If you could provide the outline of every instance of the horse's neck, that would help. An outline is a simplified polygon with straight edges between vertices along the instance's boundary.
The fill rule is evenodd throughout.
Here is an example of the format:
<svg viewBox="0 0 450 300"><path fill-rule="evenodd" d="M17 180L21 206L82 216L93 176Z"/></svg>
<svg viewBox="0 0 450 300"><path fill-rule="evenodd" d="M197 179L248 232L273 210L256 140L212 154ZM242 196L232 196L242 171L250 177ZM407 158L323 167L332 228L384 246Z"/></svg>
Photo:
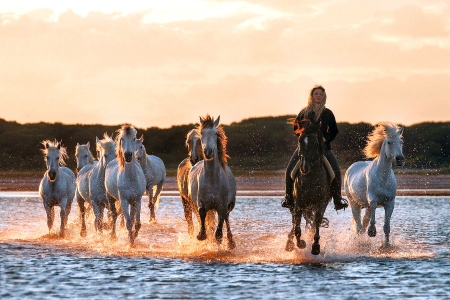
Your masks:
<svg viewBox="0 0 450 300"><path fill-rule="evenodd" d="M144 156L139 160L139 164L140 164L143 170L144 170L151 167L151 164L148 158L148 156L144 151Z"/></svg>
<svg viewBox="0 0 450 300"><path fill-rule="evenodd" d="M205 177L210 180L215 182L219 180L220 176L221 167L219 161L218 152L217 147L214 151L213 159L204 161L204 167Z"/></svg>
<svg viewBox="0 0 450 300"><path fill-rule="evenodd" d="M99 177L100 177L100 179L104 178L105 174L105 170L106 162L104 157L102 155L99 161L94 167L92 170L92 173Z"/></svg>

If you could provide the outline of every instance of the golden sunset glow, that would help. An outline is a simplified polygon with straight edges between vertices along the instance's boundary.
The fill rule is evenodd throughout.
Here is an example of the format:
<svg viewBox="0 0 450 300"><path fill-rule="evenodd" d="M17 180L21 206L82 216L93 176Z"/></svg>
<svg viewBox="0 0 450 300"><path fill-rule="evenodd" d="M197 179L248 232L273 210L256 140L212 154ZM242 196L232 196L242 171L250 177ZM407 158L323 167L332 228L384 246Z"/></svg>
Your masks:
<svg viewBox="0 0 450 300"><path fill-rule="evenodd" d="M0 63L0 95L1 103L0 118L23 123L44 122L121 124L127 122L139 127L163 127L197 122L201 114L221 115L222 123L226 124L250 117L295 114L305 105L309 89L316 84L323 84L328 94L327 106L333 110L338 122L370 122L389 121L406 125L427 121L450 121L450 5L445 1L382 1L279 0L209 1L183 0L179 1L13 1L0 4Z"/></svg>

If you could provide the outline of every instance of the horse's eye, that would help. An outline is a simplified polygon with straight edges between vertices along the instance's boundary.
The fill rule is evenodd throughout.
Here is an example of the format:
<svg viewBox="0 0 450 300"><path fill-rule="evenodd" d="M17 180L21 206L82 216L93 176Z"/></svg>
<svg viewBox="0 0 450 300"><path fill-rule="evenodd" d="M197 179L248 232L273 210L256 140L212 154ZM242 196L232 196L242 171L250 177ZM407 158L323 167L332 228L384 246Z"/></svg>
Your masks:
<svg viewBox="0 0 450 300"><path fill-rule="evenodd" d="M57 159L58 160L61 158L58 156Z"/></svg>
<svg viewBox="0 0 450 300"><path fill-rule="evenodd" d="M88 156L89 155L85 155L86 159Z"/></svg>
<svg viewBox="0 0 450 300"><path fill-rule="evenodd" d="M388 141L388 145L390 145L392 143Z"/></svg>

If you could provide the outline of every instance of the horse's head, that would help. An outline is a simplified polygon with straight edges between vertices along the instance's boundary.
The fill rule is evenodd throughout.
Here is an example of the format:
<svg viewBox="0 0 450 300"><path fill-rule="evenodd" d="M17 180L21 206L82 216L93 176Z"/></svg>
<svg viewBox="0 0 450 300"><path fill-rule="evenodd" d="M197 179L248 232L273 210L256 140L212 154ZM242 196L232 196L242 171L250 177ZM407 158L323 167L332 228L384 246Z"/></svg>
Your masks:
<svg viewBox="0 0 450 300"><path fill-rule="evenodd" d="M104 133L104 138L100 141L97 136L96 139L96 152L97 150L99 160L102 161L105 166L111 161L115 159L116 157L116 143L109 137L107 133Z"/></svg>
<svg viewBox="0 0 450 300"><path fill-rule="evenodd" d="M47 175L50 182L55 182L59 169L60 164L65 165L64 159L67 158L66 148L61 146L60 142L53 142L46 140L42 142L45 148L41 150L45 156L44 158L46 163L47 169Z"/></svg>
<svg viewBox="0 0 450 300"><path fill-rule="evenodd" d="M212 118L205 118L200 117L201 131L201 137L202 149L206 159L212 159L217 148L217 138L218 132L217 127L219 123L220 116L215 120Z"/></svg>
<svg viewBox="0 0 450 300"><path fill-rule="evenodd" d="M188 149L190 161L193 165L200 161L204 159L204 155L202 147L201 139L201 135L198 129L192 129L187 135L186 142L186 146Z"/></svg>
<svg viewBox="0 0 450 300"><path fill-rule="evenodd" d="M78 172L85 166L93 163L93 157L90 151L90 144L88 141L86 145L81 145L77 143L75 151L77 166L77 170Z"/></svg>
<svg viewBox="0 0 450 300"><path fill-rule="evenodd" d="M298 140L299 144L299 155L301 162L300 168L300 172L304 175L309 173L315 163L316 164L318 162L323 154L322 141L322 135L320 131L320 123L317 124L312 122L309 120L302 120L301 124L301 128Z"/></svg>
<svg viewBox="0 0 450 300"><path fill-rule="evenodd" d="M376 125L374 129L368 136L367 143L363 151L367 158L375 158L383 155L387 160L391 162L393 166L404 166L405 158L402 152L402 147L403 143L402 138L403 128L401 128L394 123L388 122L382 122Z"/></svg>
<svg viewBox="0 0 450 300"><path fill-rule="evenodd" d="M405 158L402 151L403 142L402 138L403 128L400 128L390 134L388 134L384 141L384 149L386 157L392 162L393 167L399 167L403 166L405 162Z"/></svg>
<svg viewBox="0 0 450 300"><path fill-rule="evenodd" d="M144 139L142 134L141 137L138 139L136 139L136 145L137 149L135 152L136 158L139 162L142 159L146 160L147 155L145 147L143 144L143 141Z"/></svg>
<svg viewBox="0 0 450 300"><path fill-rule="evenodd" d="M116 139L118 143L117 156L120 162L120 166L122 167L126 164L131 163L134 157L135 153L138 149L138 145L136 137L137 132L135 128L131 125L125 123L118 131L119 134Z"/></svg>

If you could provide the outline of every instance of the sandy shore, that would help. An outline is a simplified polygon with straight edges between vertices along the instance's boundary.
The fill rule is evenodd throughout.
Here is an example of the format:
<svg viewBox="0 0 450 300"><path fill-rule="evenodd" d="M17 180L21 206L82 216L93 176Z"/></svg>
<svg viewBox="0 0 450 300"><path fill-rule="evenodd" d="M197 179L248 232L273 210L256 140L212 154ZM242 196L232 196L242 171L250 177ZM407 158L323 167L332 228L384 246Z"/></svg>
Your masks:
<svg viewBox="0 0 450 300"><path fill-rule="evenodd" d="M398 187L397 188L397 195L409 195L450 196L450 174L440 175L397 174ZM284 187L284 175L281 173L270 175L247 175L236 176L237 183L238 195L255 194L255 191L261 191L259 195L271 195L282 196ZM29 177L16 177L0 178L0 191L38 191L41 178ZM164 187L164 191L174 193L178 192L176 181L176 177L172 176L168 176Z"/></svg>

